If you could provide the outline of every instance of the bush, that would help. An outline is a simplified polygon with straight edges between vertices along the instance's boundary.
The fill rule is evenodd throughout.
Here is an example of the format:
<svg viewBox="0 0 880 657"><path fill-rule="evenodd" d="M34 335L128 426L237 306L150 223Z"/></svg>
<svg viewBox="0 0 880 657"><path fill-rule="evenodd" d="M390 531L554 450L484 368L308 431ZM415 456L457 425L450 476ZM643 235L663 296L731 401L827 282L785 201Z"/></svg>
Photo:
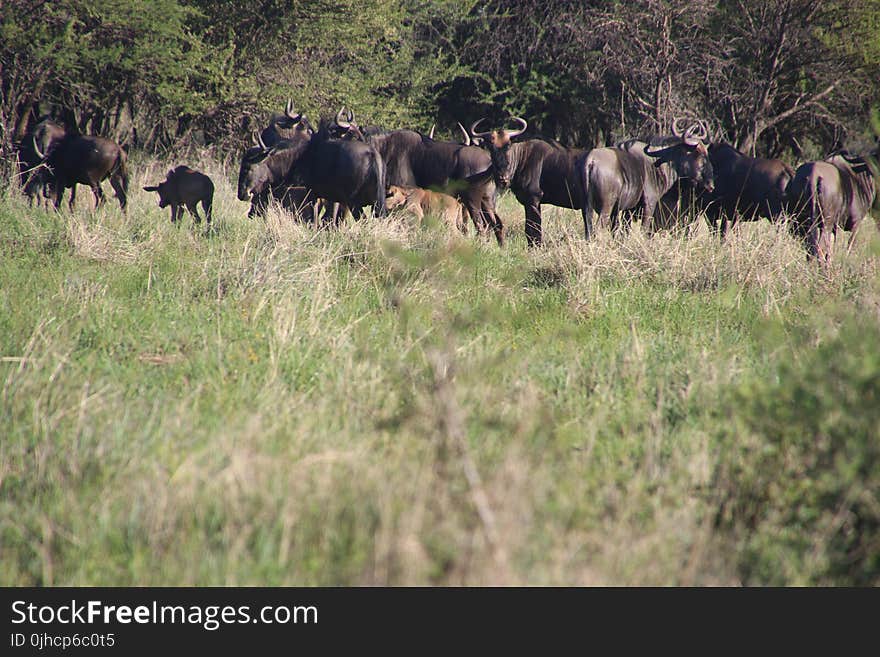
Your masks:
<svg viewBox="0 0 880 657"><path fill-rule="evenodd" d="M792 358L773 380L756 381L739 389L728 409L733 421L725 431L733 431L723 443L731 446L721 455L715 480L719 503L716 521L736 542L737 565L744 582L753 584L848 585L880 585L880 349L880 329L875 322L851 318L842 324L835 336Z"/></svg>

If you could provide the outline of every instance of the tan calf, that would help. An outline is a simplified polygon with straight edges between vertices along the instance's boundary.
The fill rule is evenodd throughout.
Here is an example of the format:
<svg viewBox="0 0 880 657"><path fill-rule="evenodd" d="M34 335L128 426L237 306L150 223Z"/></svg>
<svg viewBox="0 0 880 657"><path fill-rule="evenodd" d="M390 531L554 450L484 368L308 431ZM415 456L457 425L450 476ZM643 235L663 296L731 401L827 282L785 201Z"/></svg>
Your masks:
<svg viewBox="0 0 880 657"><path fill-rule="evenodd" d="M441 193L414 187L404 187L391 185L386 200L386 206L389 211L402 209L414 215L422 223L425 214L431 214L442 218L448 225L453 226L462 232L466 232L466 226L463 219L463 206L454 197Z"/></svg>

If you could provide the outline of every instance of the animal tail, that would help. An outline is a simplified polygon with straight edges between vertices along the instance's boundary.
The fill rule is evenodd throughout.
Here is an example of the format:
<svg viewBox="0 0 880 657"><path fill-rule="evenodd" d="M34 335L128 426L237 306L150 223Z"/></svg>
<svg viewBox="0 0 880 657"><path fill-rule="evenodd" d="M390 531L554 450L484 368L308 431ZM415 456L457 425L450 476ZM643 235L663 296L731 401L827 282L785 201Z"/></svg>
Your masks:
<svg viewBox="0 0 880 657"><path fill-rule="evenodd" d="M121 147L118 150L116 161L110 173L110 181L123 210L126 210L129 180L129 176L127 168L127 154Z"/></svg>
<svg viewBox="0 0 880 657"><path fill-rule="evenodd" d="M593 231L592 218L593 213L591 187L590 182L594 165L593 159L588 155L585 160L584 165L580 167L580 178L582 198L582 213L586 240L590 239Z"/></svg>
<svg viewBox="0 0 880 657"><path fill-rule="evenodd" d="M821 176L812 176L810 182L811 186L810 191L810 212L809 219L810 230L817 230L820 219L821 209L819 202L819 196L822 192L822 183Z"/></svg>
<svg viewBox="0 0 880 657"><path fill-rule="evenodd" d="M789 192L790 186L795 177L795 172L789 165L784 165L784 170L778 177L776 186L774 190L775 197L771 202L770 209L771 217L783 213L790 214L794 209L792 199L789 198Z"/></svg>
<svg viewBox="0 0 880 657"><path fill-rule="evenodd" d="M379 153L374 151L372 154L373 160L373 166L376 176L376 192L374 207L374 216L383 218L387 216L386 197L386 173L384 160Z"/></svg>

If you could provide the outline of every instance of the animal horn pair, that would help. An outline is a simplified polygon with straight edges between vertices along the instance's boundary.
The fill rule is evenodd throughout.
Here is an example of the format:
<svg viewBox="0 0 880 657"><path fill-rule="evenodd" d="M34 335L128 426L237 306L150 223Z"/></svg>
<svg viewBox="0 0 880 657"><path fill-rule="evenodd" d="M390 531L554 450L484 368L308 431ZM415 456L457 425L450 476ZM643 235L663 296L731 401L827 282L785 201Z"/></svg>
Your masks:
<svg viewBox="0 0 880 657"><path fill-rule="evenodd" d="M683 132L679 124L683 120L679 117L673 117L672 129L673 135L680 138L689 145L694 146L701 142L705 142L708 137L708 127L701 119L692 124Z"/></svg>
<svg viewBox="0 0 880 657"><path fill-rule="evenodd" d="M517 130L505 130L504 133L508 139L512 139L524 133L528 126L528 124L526 120L519 117L510 117L515 121L521 124L521 128ZM488 131L484 132L479 132L475 129L486 118L482 118L471 125L471 133L474 138L485 138L492 134Z"/></svg>
<svg viewBox="0 0 880 657"><path fill-rule="evenodd" d="M255 145L257 145L264 151L270 150L268 146L265 143L260 133L255 130L252 134L252 139Z"/></svg>
<svg viewBox="0 0 880 657"><path fill-rule="evenodd" d="M675 137L683 138L682 130L679 124L683 120L679 117L673 117L672 128L672 132Z"/></svg>
<svg viewBox="0 0 880 657"><path fill-rule="evenodd" d="M335 120L337 125L342 128L347 129L351 128L354 121L354 116L352 110L347 110L344 105L337 114Z"/></svg>

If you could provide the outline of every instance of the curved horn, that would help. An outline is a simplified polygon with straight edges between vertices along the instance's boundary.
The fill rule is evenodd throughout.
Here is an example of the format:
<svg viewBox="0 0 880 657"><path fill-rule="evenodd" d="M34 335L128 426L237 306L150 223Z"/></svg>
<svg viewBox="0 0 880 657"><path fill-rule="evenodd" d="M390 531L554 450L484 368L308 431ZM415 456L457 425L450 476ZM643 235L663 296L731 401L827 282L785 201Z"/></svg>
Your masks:
<svg viewBox="0 0 880 657"><path fill-rule="evenodd" d="M683 142L691 146L696 146L701 140L701 138L697 131L702 129L699 123L694 123L689 126L682 137Z"/></svg>
<svg viewBox="0 0 880 657"><path fill-rule="evenodd" d="M346 109L344 105L339 111L336 116L335 120L337 125L342 128L347 129L351 127L350 119L348 120L345 119L345 111Z"/></svg>
<svg viewBox="0 0 880 657"><path fill-rule="evenodd" d="M434 137L434 135L436 124L432 124L428 136L431 139L435 138Z"/></svg>
<svg viewBox="0 0 880 657"><path fill-rule="evenodd" d="M681 128L679 124L682 119L674 116L672 124L672 134L677 137L682 137L682 132Z"/></svg>
<svg viewBox="0 0 880 657"><path fill-rule="evenodd" d="M458 121L457 124L463 135L463 144L469 146L471 145L471 139L469 134L462 124Z"/></svg>
<svg viewBox="0 0 880 657"><path fill-rule="evenodd" d="M526 120L519 117L512 117L513 120L519 122L522 127L518 130L506 130L507 138L512 139L524 133L528 126L528 124Z"/></svg>
<svg viewBox="0 0 880 657"><path fill-rule="evenodd" d="M656 150L651 150L651 147L648 143L643 150L644 154L650 157L655 158L661 157L667 153L671 149L668 147L663 147Z"/></svg>
<svg viewBox="0 0 880 657"><path fill-rule="evenodd" d="M708 125L703 121L699 119L699 124L701 128L701 140L707 142L709 135Z"/></svg>
<svg viewBox="0 0 880 657"><path fill-rule="evenodd" d="M302 118L302 114L295 111L295 108L292 99L289 99L285 107L285 115L289 118L294 121L298 121Z"/></svg>
<svg viewBox="0 0 880 657"><path fill-rule="evenodd" d="M695 146L701 142L705 142L707 137L709 136L709 129L703 121L698 121L688 128L684 138L685 142L693 146Z"/></svg>
<svg viewBox="0 0 880 657"><path fill-rule="evenodd" d="M347 120L352 123L354 123L355 119L353 112L351 109L347 109L346 113L347 117Z"/></svg>
<svg viewBox="0 0 880 657"><path fill-rule="evenodd" d="M260 145L260 134L257 130L253 130L251 135L253 144L256 145Z"/></svg>
<svg viewBox="0 0 880 657"><path fill-rule="evenodd" d="M257 136L258 144L261 148L262 150L266 152L270 150L268 146L265 143L260 133Z"/></svg>
<svg viewBox="0 0 880 657"><path fill-rule="evenodd" d="M482 132L477 132L476 129L481 122L485 120L485 118L481 118L472 124L470 131L471 135L476 138L487 138L491 133L490 131Z"/></svg>
<svg viewBox="0 0 880 657"><path fill-rule="evenodd" d="M40 149L37 143L36 137L32 135L32 139L35 152L39 157L42 160L44 160L46 156L45 155Z"/></svg>

